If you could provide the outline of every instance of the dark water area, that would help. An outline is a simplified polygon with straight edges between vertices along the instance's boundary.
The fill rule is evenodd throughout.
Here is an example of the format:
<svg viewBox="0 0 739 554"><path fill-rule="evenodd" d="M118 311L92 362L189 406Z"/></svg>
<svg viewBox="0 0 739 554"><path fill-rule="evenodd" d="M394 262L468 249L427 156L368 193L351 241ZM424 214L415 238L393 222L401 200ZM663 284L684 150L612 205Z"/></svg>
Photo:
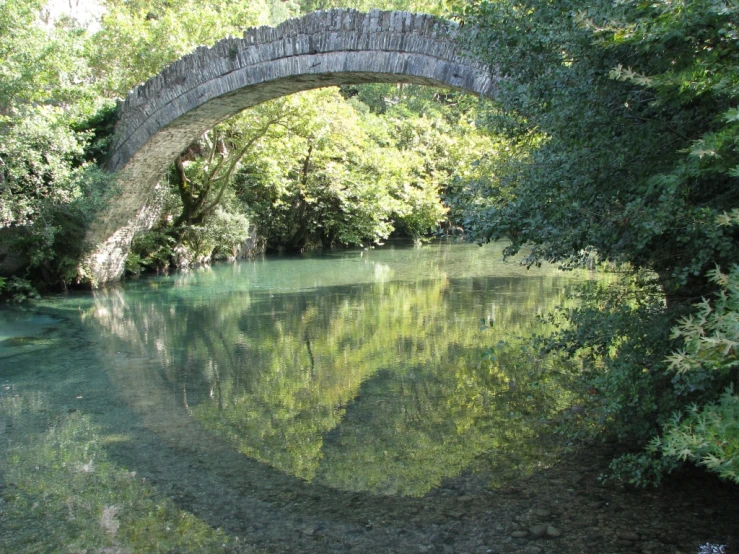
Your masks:
<svg viewBox="0 0 739 554"><path fill-rule="evenodd" d="M739 531L739 496L735 488L698 473L677 475L659 490L630 491L601 482L612 452L607 445L573 447L554 431L574 401L567 374L523 346L529 335L548 330L539 316L567 302L566 287L593 275L561 272L552 266L531 270L502 260L502 247L435 243L420 247L399 243L380 248L262 259L129 282L122 286L49 298L32 307L3 309L0 318L0 552L355 552L522 553L697 552L699 545L732 543Z"/></svg>

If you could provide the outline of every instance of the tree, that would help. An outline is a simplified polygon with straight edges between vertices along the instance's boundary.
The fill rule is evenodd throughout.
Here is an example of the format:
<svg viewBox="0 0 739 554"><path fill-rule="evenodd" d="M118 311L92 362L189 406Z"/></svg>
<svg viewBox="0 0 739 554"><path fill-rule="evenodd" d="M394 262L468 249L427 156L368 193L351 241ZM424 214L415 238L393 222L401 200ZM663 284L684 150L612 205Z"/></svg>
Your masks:
<svg viewBox="0 0 739 554"><path fill-rule="evenodd" d="M256 215L260 226L271 246L298 250L315 245L350 244L383 241L399 224L414 237L419 237L435 227L445 214L438 196L439 176L421 153L425 148L405 148L395 138L401 126L397 121L368 113L362 103L345 101L335 88L295 96L281 101L292 107L293 118L260 144L258 156L252 157L236 179L237 194Z"/></svg>
<svg viewBox="0 0 739 554"><path fill-rule="evenodd" d="M736 102L736 43L733 39L735 8L723 8L721 3L701 0L677 5L659 2L645 7L636 2L597 2L586 7L567 0L547 2L476 2L465 8L463 19L480 29L479 51L488 57L501 77L499 101L502 110L489 120L499 131L521 140L537 133L529 158L511 157L497 185L512 196L474 216L484 221L475 234L480 241L506 237L512 239L511 252L532 243L534 259L573 261L585 249L595 249L602 258L654 270L671 297L691 297L709 285L703 276L713 263L731 264L739 250L736 232L718 227L716 216L737 204L737 177L725 169L735 166L735 152L725 123L733 124L732 108Z"/></svg>
<svg viewBox="0 0 739 554"><path fill-rule="evenodd" d="M108 126L110 120L97 114L109 114L107 103L98 97L91 81L90 70L83 55L88 35L72 20L59 20L46 29L37 20L42 3L32 0L21 0L0 4L0 32L3 37L0 53L0 225L5 249L23 257L22 261L28 274L49 284L64 286L75 274L74 267L83 250L84 227L99 207L109 181L94 165L98 129Z"/></svg>
<svg viewBox="0 0 739 554"><path fill-rule="evenodd" d="M478 47L501 75L499 109L488 114L488 125L507 136L514 149L497 163L498 172L484 179L457 204L468 214L473 236L480 241L510 238L509 254L531 244L531 264L543 259L575 265L597 253L599 259L620 264L626 275L610 287L586 286L579 309L561 312L560 330L543 343L549 350L565 352L583 361L582 385L589 436L617 436L623 442L639 448L663 431L665 444L677 444L676 434L684 429L669 421L673 410L689 414L690 425L719 406L733 413L721 392L736 380L736 372L714 372L707 367L675 375L664 358L676 346L668 331L697 298L710 296L718 285L707 272L717 264L728 268L739 260L737 221L728 215L739 205L736 111L739 73L736 25L738 6L707 0L680 2L594 2L585 7L569 0L471 3L461 15L465 23L480 28ZM639 481L648 473L652 480L675 465L671 462L656 465L639 453L615 460L612 469Z"/></svg>
<svg viewBox="0 0 739 554"><path fill-rule="evenodd" d="M267 4L262 0L254 2L222 1L206 1L195 4L186 0L106 0L106 13L102 16L101 27L89 45L89 59L98 85L103 95L123 97L135 86L145 81L171 63L200 45L211 45L230 34L240 35L246 28L269 22Z"/></svg>
<svg viewBox="0 0 739 554"><path fill-rule="evenodd" d="M133 85L146 79L198 44L215 42L230 32L235 32L266 19L265 6L239 3L200 3L195 10L189 2L110 1L98 31L83 29L74 20L62 19L42 27L38 19L43 3L36 0L21 0L0 4L0 30L4 39L0 51L0 216L0 229L3 233L3 259L7 253L21 255L20 268L35 282L64 286L76 276L75 268L83 253L85 229L110 188L110 180L95 164L102 160L115 116L111 97L124 95Z"/></svg>
<svg viewBox="0 0 739 554"><path fill-rule="evenodd" d="M265 104L225 124L220 125L207 132L184 153L179 155L174 162L174 181L177 186L182 205L182 211L172 225L176 228L182 225L202 224L206 218L215 211L245 157L252 156L257 144L268 135L274 126L287 124L291 116L289 107L284 100Z"/></svg>

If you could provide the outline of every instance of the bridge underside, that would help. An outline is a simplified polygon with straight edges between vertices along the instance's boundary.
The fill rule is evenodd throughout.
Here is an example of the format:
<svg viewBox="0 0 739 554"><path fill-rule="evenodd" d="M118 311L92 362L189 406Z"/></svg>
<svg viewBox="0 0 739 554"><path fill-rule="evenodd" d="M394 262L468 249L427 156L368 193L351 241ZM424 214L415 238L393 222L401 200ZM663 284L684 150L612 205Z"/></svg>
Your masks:
<svg viewBox="0 0 739 554"><path fill-rule="evenodd" d="M383 82L421 84L461 90L477 95L493 96L496 81L487 69L458 51L455 25L429 16L399 12L373 12L366 14L353 11L332 10L289 21L276 28L247 29L243 39L225 39L209 49L198 49L133 91L122 106L108 169L117 172L117 191L108 208L89 228L87 239L94 249L80 268L81 276L95 285L119 279L135 233L152 225L158 211L152 200L156 185L173 159L191 143L218 123L262 102L302 91L329 86Z"/></svg>

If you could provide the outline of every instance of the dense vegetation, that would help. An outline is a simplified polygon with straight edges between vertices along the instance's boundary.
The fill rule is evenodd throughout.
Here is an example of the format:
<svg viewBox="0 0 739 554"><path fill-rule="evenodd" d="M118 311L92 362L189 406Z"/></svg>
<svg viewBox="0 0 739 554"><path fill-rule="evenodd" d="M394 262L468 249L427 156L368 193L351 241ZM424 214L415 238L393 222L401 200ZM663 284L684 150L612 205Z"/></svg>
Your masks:
<svg viewBox="0 0 739 554"><path fill-rule="evenodd" d="M624 275L615 285L582 288L580 309L553 316L563 330L542 341L545 348L581 358L587 408L579 430L589 436L614 436L626 444L642 445L665 429L664 436L651 442L652 455L630 454L614 462L614 469L636 484L656 480L679 459L694 459L737 481L739 434L732 386L737 381L737 314L734 303L737 293L739 170L737 111L739 100L739 47L736 24L739 7L736 3L702 0L679 2L593 2L587 6L566 0L542 1L500 1L467 4L463 18L480 29L480 49L507 79L501 84L498 111L488 113L488 125L517 145L521 155L497 157L498 168L463 200L471 234L479 240L510 238L510 253L531 245L530 263L545 259L573 266L594 257L619 266ZM670 334L671 327L703 296L700 311Z"/></svg>
<svg viewBox="0 0 739 554"><path fill-rule="evenodd" d="M236 257L255 228L268 248L300 250L313 247L380 242L396 231L418 239L435 231L441 223L462 227L472 241L510 239L509 254L525 248L531 265L547 259L569 267L585 264L619 268L614 283L580 288L578 309L555 312L550 318L559 331L538 340L540 349L577 359L581 410L566 431L576 438L616 438L633 451L613 462L614 475L640 485L657 481L681 461L692 460L739 482L739 417L737 408L739 259L739 5L715 0L594 2L585 7L569 0L440 2L429 0L258 2L161 0L107 0L99 30L88 31L69 19L44 27L37 22L42 0L19 0L0 4L0 254L15 271L0 287L18 298L32 294L33 286L63 287L74 280L85 228L115 184L98 168L115 118L114 100L198 44L211 43L233 31L336 5L429 11L456 18L479 31L470 46L488 59L502 78L496 103L486 104L460 95L416 87L379 85L323 90L266 103L209 131L175 160L162 190L163 215L152 231L137 238L128 266L134 272Z"/></svg>
<svg viewBox="0 0 739 554"><path fill-rule="evenodd" d="M306 248L379 242L395 231L418 239L434 231L447 214L439 193L466 174L478 171L476 162L492 141L474 126L476 103L458 95L410 87L389 85L320 91L266 103L211 130L178 157L162 190L163 212L152 232L138 237L127 268L133 272L188 265L239 255L255 226L269 249L301 250ZM2 6L3 61L3 85L0 95L3 133L2 220L4 250L19 271L7 287L20 297L31 287L63 287L76 278L86 225L103 205L110 184L95 162L102 162L115 118L115 100L199 44L209 44L252 25L272 24L318 7L274 0L254 3L222 2L107 1L99 28L90 32L68 18L43 27L37 19L43 0L27 0ZM424 4L396 3L385 7L423 9Z"/></svg>

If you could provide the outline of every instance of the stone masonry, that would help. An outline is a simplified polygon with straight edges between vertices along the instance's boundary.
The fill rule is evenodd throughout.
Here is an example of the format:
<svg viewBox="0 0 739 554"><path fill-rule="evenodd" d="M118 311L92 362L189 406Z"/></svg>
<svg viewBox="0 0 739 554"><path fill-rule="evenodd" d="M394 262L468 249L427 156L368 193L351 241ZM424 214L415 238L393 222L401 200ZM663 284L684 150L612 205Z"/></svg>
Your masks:
<svg viewBox="0 0 739 554"><path fill-rule="evenodd" d="M122 104L107 169L117 173L115 194L108 208L90 227L86 238L93 251L80 266L80 276L94 285L120 279L134 233L150 226L158 213L151 201L156 186L168 166L181 151L214 125L256 104L301 91L329 86L379 82L424 84L461 90L480 96L494 96L497 80L488 68L466 53L459 39L464 31L454 23L423 14L377 11L363 13L352 10L335 9L310 14L273 27L248 28L241 38L227 37L211 47L200 47L133 90Z"/></svg>

